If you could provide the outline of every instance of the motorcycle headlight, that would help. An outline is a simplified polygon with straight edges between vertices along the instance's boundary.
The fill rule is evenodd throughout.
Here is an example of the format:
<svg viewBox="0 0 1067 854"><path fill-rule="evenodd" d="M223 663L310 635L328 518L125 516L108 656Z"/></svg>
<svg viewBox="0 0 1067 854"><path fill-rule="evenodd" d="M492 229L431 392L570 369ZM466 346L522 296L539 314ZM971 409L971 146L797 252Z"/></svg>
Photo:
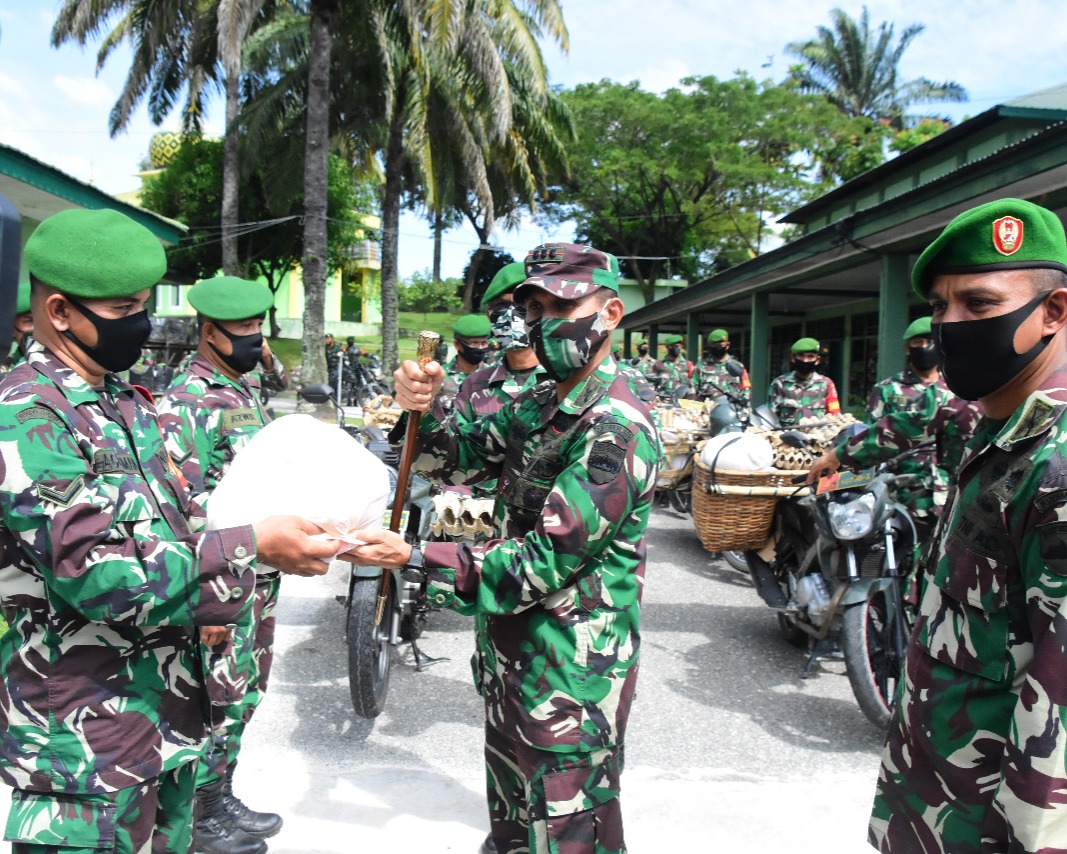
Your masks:
<svg viewBox="0 0 1067 854"><path fill-rule="evenodd" d="M873 525L874 517L875 497L868 492L855 499L845 502L829 504L827 510L831 528L835 536L840 539L851 540L860 538L870 533Z"/></svg>

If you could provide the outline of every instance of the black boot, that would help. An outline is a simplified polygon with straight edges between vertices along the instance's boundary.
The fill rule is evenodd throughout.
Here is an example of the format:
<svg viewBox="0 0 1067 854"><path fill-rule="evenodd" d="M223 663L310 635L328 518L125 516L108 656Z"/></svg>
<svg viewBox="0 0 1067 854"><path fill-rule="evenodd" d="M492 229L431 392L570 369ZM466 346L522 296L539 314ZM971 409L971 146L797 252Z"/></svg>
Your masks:
<svg viewBox="0 0 1067 854"><path fill-rule="evenodd" d="M489 834L484 841L480 850L480 854L497 854L498 850L491 834Z"/></svg>
<svg viewBox="0 0 1067 854"><path fill-rule="evenodd" d="M247 834L262 839L271 837L278 833L284 822L279 814L253 811L232 793L232 780L236 765L235 761L229 765L226 772L222 792L223 806L237 826Z"/></svg>
<svg viewBox="0 0 1067 854"><path fill-rule="evenodd" d="M247 834L234 824L230 815L223 806L223 785L224 781L222 779L196 789L194 836L194 849L197 854L265 854L268 845L261 840Z"/></svg>

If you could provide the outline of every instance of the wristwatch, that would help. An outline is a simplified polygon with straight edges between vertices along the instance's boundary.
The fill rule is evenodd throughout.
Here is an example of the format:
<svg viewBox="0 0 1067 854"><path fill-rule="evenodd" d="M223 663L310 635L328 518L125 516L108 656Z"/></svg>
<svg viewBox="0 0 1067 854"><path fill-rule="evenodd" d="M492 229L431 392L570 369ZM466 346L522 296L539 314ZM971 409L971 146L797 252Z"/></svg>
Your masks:
<svg viewBox="0 0 1067 854"><path fill-rule="evenodd" d="M401 572L401 576L407 581L419 583L425 581L424 562L424 558L422 550L418 543L411 544L411 552L407 562Z"/></svg>

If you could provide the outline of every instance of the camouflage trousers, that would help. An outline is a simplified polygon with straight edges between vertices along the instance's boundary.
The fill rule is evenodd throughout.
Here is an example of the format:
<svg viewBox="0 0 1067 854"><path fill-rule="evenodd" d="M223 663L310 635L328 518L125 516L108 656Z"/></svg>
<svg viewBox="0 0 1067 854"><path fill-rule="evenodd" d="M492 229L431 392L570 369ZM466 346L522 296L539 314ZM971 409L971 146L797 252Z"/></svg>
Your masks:
<svg viewBox="0 0 1067 854"><path fill-rule="evenodd" d="M226 769L236 761L244 730L265 694L273 659L273 646L275 630L275 612L279 591L279 577L273 576L259 579L256 583L252 623L234 630L232 638L225 644L205 649L208 693L211 699L211 731L197 775L197 789L225 776Z"/></svg>
<svg viewBox="0 0 1067 854"><path fill-rule="evenodd" d="M84 854L106 852L110 854L189 854L192 850L193 803L197 763L191 762L143 783L108 794L84 795L49 794L14 790L4 839L12 842L12 854Z"/></svg>
<svg viewBox="0 0 1067 854"><path fill-rule="evenodd" d="M488 802L492 837L500 854L625 854L620 800L621 748L599 750L591 753L557 753L536 749L506 737L493 727L487 726L485 748Z"/></svg>

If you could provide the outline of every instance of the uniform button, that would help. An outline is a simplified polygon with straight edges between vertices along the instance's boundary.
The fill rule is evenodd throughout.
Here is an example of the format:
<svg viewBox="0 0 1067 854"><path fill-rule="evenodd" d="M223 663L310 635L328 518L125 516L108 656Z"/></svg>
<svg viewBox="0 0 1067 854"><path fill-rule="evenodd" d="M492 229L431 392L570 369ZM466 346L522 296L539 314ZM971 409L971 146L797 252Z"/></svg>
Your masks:
<svg viewBox="0 0 1067 854"><path fill-rule="evenodd" d="M437 593L434 598L438 604L443 604L446 600L446 595L442 593Z"/></svg>
<svg viewBox="0 0 1067 854"><path fill-rule="evenodd" d="M237 545L234 551L235 558L241 559L246 557L248 553L246 548L242 545Z"/></svg>
<svg viewBox="0 0 1067 854"><path fill-rule="evenodd" d="M231 592L231 598L235 600L241 598L244 592L239 588L234 588Z"/></svg>

